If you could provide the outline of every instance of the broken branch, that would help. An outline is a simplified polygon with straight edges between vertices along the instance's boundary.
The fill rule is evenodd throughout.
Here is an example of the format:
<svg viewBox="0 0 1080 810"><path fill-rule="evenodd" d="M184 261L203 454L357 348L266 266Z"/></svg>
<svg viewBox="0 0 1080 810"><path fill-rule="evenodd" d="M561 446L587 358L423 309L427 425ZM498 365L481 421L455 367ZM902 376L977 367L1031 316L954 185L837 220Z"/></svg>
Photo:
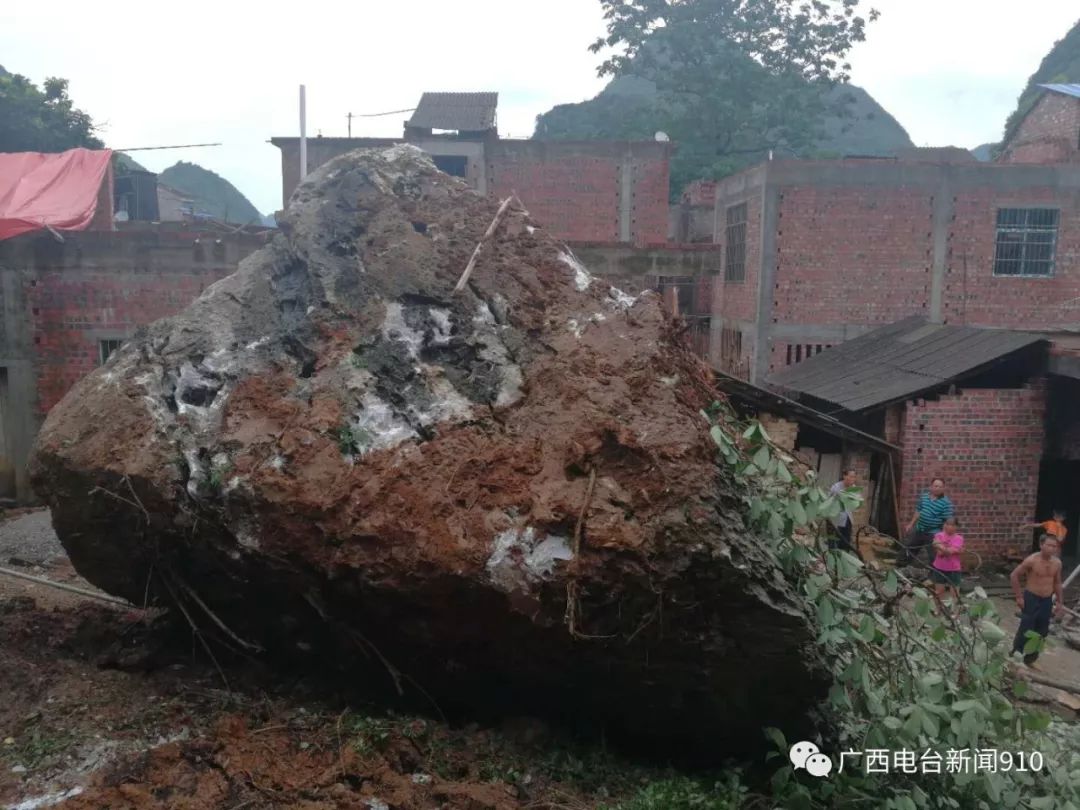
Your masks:
<svg viewBox="0 0 1080 810"><path fill-rule="evenodd" d="M242 647L254 652L264 652L263 648L257 644L245 641L233 632L203 601L198 595L184 580L174 573L173 576L177 583L220 629L224 632L234 641Z"/></svg>
<svg viewBox="0 0 1080 810"><path fill-rule="evenodd" d="M474 250L465 269L453 290L454 294L460 292L468 281L474 268L484 244L492 237L511 202L516 198L512 195L503 200L495 216Z"/></svg>
<svg viewBox="0 0 1080 810"><path fill-rule="evenodd" d="M590 475L585 497L578 516L573 539L573 564L574 568L567 585L567 622L570 634L574 637L587 637L576 630L578 606L578 590L577 577L580 564L581 543L585 519L591 503L596 480L596 474L595 467L590 466Z"/></svg>
<svg viewBox="0 0 1080 810"><path fill-rule="evenodd" d="M181 611L186 619L192 631L193 635L200 643L210 658L230 695L233 693L226 675L194 620L169 583L168 578L163 576L161 579L174 603Z"/></svg>
<svg viewBox="0 0 1080 810"><path fill-rule="evenodd" d="M27 574L7 568L0 567L0 574L9 576L84 596L115 604L127 608L134 607L128 602L120 598L57 582Z"/></svg>

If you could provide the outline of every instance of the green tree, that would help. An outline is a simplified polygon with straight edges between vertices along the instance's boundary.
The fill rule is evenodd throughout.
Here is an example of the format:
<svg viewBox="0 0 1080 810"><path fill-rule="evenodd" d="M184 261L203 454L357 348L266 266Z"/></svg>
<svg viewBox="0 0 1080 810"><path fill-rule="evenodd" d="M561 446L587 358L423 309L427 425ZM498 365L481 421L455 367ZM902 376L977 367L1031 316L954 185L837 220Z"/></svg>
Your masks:
<svg viewBox="0 0 1080 810"><path fill-rule="evenodd" d="M1017 107L1010 115L1006 123L1003 142L1011 137L1044 92L1038 85L1046 83L1072 83L1080 81L1080 22L1077 22L1063 38L1057 42L1044 58L1036 71L1030 78L1018 100Z"/></svg>
<svg viewBox="0 0 1080 810"><path fill-rule="evenodd" d="M857 13L861 0L602 0L608 32L591 46L592 51L610 53L598 69L600 75L634 75L654 83L657 92L652 114L681 146L678 161L704 167L706 174L717 177L730 173L771 148L803 155L823 139L825 117L841 112L850 102L849 94L832 92L848 80L850 67L844 60L853 45L864 40L867 20L877 19L873 9L865 17ZM806 92L808 85L819 88L821 92Z"/></svg>
<svg viewBox="0 0 1080 810"><path fill-rule="evenodd" d="M68 95L68 80L50 77L40 89L25 76L9 73L0 67L0 152L36 151L41 152L57 152L76 147L100 148L103 144L95 135L96 127L88 114L76 108Z"/></svg>

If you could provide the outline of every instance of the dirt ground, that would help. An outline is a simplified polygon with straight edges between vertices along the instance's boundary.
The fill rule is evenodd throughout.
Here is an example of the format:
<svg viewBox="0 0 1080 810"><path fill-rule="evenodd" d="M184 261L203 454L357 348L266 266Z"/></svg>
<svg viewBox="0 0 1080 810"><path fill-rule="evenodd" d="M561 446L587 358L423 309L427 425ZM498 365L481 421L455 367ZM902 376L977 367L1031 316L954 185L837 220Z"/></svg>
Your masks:
<svg viewBox="0 0 1080 810"><path fill-rule="evenodd" d="M651 775L608 754L561 739L541 722L525 717L494 728L456 728L428 717L379 715L359 697L306 679L272 677L253 662L223 664L232 691L182 627L179 633L153 612L126 608L0 575L0 679L6 699L0 702L0 807L28 810L39 807L88 808L309 808L512 810L598 807L639 787ZM0 524L0 566L11 567L13 538L19 538L24 564L16 570L88 588L50 543L39 512L30 516L42 554L26 553L26 516Z"/></svg>
<svg viewBox="0 0 1080 810"><path fill-rule="evenodd" d="M517 718L497 728L453 727L432 717L382 715L357 695L315 680L266 672L256 662L223 662L223 674L201 653L186 628L176 628L154 612L127 608L0 575L0 679L6 699L0 703L0 807L28 810L53 806L80 810L174 808L185 810L267 808L356 808L364 810L583 810L609 806L660 774L566 739L536 719ZM0 566L93 590L71 567L50 529L47 511L17 514L0 524ZM1080 685L1080 656L1056 631L1038 666L1042 674ZM1016 632L1015 610L1009 597L995 595L1007 585L1001 577L985 576L980 583L993 591L1006 633ZM1036 687L1036 697L1062 716L1077 716L1054 698L1054 691Z"/></svg>

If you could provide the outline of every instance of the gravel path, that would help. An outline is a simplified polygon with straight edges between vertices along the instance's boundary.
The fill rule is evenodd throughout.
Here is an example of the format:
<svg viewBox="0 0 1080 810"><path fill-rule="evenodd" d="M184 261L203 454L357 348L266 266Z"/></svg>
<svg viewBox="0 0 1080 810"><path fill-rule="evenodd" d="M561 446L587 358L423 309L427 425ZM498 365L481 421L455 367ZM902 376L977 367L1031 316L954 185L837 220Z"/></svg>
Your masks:
<svg viewBox="0 0 1080 810"><path fill-rule="evenodd" d="M65 552L52 528L50 512L47 508L22 515L0 524L0 566L9 566L12 559L35 565L44 565L59 557L65 556Z"/></svg>

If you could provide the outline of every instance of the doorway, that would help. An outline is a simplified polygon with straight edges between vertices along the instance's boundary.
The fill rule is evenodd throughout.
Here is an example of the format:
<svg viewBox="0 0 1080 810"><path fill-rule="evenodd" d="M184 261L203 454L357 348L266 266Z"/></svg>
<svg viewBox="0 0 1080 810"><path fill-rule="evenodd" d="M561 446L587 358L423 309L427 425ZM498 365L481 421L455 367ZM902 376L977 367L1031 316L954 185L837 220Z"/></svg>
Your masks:
<svg viewBox="0 0 1080 810"><path fill-rule="evenodd" d="M1066 514L1066 525L1068 533L1061 553L1063 560L1074 561L1077 557L1077 536L1080 527L1080 460L1044 459L1040 465L1038 493L1035 514L1023 517L1023 521L1040 522L1050 519L1055 509L1062 509ZM1031 530L1030 550L1037 550L1036 540L1039 530Z"/></svg>

